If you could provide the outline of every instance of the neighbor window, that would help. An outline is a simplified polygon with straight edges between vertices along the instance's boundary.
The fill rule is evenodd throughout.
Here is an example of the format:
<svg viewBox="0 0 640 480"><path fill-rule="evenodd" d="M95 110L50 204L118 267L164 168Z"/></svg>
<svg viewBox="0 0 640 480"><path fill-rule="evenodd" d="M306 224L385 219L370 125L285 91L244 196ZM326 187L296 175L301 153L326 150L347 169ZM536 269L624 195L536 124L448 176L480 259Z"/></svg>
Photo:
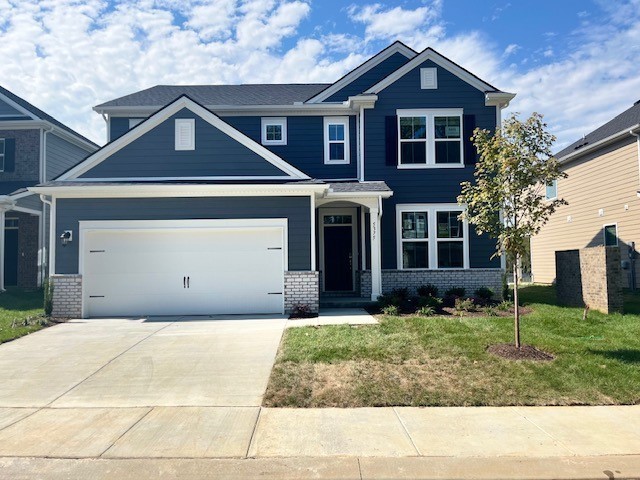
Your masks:
<svg viewBox="0 0 640 480"><path fill-rule="evenodd" d="M557 196L557 180L555 180L550 183L546 185L546 199L548 200L555 199Z"/></svg>
<svg viewBox="0 0 640 480"><path fill-rule="evenodd" d="M462 121L462 110L398 110L398 129L399 147L398 158L399 168L455 167L463 166Z"/></svg>
<svg viewBox="0 0 640 480"><path fill-rule="evenodd" d="M397 209L398 229L398 268L407 269L424 269L431 268L436 269L468 268L468 248L467 229L465 223L458 219L462 212L458 205L442 204L426 205L398 205Z"/></svg>
<svg viewBox="0 0 640 480"><path fill-rule="evenodd" d="M324 117L324 164L349 164L349 117Z"/></svg>
<svg viewBox="0 0 640 480"><path fill-rule="evenodd" d="M5 139L0 138L0 172L3 172L5 168Z"/></svg>
<svg viewBox="0 0 640 480"><path fill-rule="evenodd" d="M606 225L603 227L604 235L604 246L618 246L617 224L613 224L611 225Z"/></svg>
<svg viewBox="0 0 640 480"><path fill-rule="evenodd" d="M286 117L263 117L261 129L262 130L261 139L263 145L287 145L287 122Z"/></svg>

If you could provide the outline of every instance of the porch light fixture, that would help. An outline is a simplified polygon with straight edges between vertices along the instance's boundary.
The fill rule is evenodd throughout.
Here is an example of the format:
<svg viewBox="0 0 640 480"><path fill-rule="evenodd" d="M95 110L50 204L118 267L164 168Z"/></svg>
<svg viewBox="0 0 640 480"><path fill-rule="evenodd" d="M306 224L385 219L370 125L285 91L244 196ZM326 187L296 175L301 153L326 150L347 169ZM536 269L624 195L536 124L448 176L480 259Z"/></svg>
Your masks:
<svg viewBox="0 0 640 480"><path fill-rule="evenodd" d="M72 231L68 230L66 230L61 234L60 238L62 242L62 246L65 247L67 244L71 242L73 238Z"/></svg>

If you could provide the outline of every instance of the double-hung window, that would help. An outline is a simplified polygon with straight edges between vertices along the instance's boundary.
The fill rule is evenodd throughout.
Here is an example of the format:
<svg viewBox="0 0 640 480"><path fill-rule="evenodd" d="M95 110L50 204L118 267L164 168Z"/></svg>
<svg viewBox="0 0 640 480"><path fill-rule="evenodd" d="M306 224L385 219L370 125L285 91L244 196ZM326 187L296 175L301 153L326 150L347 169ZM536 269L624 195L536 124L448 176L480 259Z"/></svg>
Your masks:
<svg viewBox="0 0 640 480"><path fill-rule="evenodd" d="M261 123L261 131L262 129L261 139L263 145L287 145L287 122L286 117L263 117Z"/></svg>
<svg viewBox="0 0 640 480"><path fill-rule="evenodd" d="M1 138L0 139L0 172L4 172L5 168L5 139Z"/></svg>
<svg viewBox="0 0 640 480"><path fill-rule="evenodd" d="M398 168L447 168L463 166L462 109L428 109L426 110L398 110Z"/></svg>
<svg viewBox="0 0 640 480"><path fill-rule="evenodd" d="M553 180L552 182L546 185L545 194L545 196L547 200L551 200L557 198L557 180Z"/></svg>
<svg viewBox="0 0 640 480"><path fill-rule="evenodd" d="M324 164L346 164L350 163L349 154L349 117L324 117Z"/></svg>
<svg viewBox="0 0 640 480"><path fill-rule="evenodd" d="M405 269L444 269L469 268L468 227L467 222L458 219L463 210L458 204L417 204L413 205L397 205L398 258L398 268Z"/></svg>

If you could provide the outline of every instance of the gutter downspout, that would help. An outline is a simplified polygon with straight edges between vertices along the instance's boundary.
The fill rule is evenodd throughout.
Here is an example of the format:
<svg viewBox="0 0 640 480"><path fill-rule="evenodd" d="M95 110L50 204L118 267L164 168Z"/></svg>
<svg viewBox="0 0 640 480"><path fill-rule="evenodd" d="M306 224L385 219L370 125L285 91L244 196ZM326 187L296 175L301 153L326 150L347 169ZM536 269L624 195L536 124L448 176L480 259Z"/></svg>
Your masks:
<svg viewBox="0 0 640 480"><path fill-rule="evenodd" d="M108 117L109 116L102 112L101 115L104 120L106 123L106 132L107 136L106 140L107 144L110 140L110 122Z"/></svg>
<svg viewBox="0 0 640 480"><path fill-rule="evenodd" d="M55 230L53 226L55 219L55 213L52 201L48 200L44 194L40 194L40 199L44 204L49 206L50 213L49 216L49 254L47 264L49 268L48 276L50 276L54 273L53 268L54 255L55 245Z"/></svg>
<svg viewBox="0 0 640 480"><path fill-rule="evenodd" d="M636 290L636 267L635 265L636 261L635 242L629 242L629 250L628 254L630 263L630 277L629 286L632 292ZM638 160L639 176L640 174L640 134L633 131L633 129L629 131L630 135L635 136L637 145Z"/></svg>
<svg viewBox="0 0 640 480"><path fill-rule="evenodd" d="M38 285L41 286L46 276L46 270L48 263L46 257L46 251L48 250L45 246L46 208L48 203L43 202L42 215L40 219L39 232L39 244L38 248L39 252L40 270L39 274ZM43 183L47 181L47 134L52 132L54 128L51 126L42 128L42 148L41 159L42 165L40 182Z"/></svg>
<svg viewBox="0 0 640 480"><path fill-rule="evenodd" d="M365 171L364 173L365 165L365 160L364 125L364 114L365 110L363 105L361 105L360 107L359 138L359 145L360 155L359 162L360 160L359 177L359 181L363 182L365 178Z"/></svg>

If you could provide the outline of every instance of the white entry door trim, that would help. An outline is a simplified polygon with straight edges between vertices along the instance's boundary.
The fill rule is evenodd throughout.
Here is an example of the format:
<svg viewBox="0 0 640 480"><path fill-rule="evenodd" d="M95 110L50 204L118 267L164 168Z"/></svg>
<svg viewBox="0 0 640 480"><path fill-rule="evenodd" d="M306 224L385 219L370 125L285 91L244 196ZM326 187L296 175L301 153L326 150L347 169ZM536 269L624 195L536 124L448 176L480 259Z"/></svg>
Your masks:
<svg viewBox="0 0 640 480"><path fill-rule="evenodd" d="M194 232L219 233L228 232L239 232L248 230L255 231L256 235L260 235L260 230L271 231L271 237L275 233L273 229L278 229L281 235L282 255L282 273L288 269L287 218L277 218L273 219L204 219L182 220L123 220L79 221L79 273L85 278L87 265L86 260L87 234L100 231L148 233L159 232L171 232L176 233L184 231L185 236ZM85 287L88 282L83 280L82 305L82 313L85 318L88 314L88 294ZM284 295L284 273L282 279L282 292Z"/></svg>

